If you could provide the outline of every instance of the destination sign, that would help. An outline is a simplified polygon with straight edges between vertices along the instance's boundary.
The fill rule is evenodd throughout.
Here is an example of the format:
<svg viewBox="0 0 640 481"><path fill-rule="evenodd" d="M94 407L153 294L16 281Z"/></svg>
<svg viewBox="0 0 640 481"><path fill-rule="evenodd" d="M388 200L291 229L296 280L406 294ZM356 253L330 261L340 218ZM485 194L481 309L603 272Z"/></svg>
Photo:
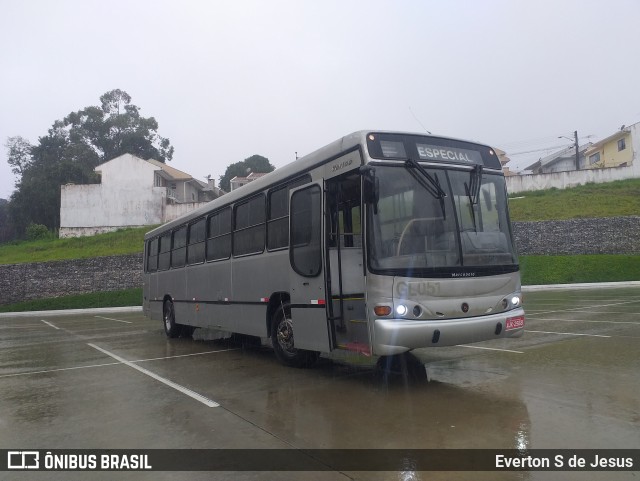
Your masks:
<svg viewBox="0 0 640 481"><path fill-rule="evenodd" d="M462 149L450 147L439 146L424 144L417 144L416 146L419 157L422 160L457 162L461 162L479 164L483 163L480 152L466 149Z"/></svg>

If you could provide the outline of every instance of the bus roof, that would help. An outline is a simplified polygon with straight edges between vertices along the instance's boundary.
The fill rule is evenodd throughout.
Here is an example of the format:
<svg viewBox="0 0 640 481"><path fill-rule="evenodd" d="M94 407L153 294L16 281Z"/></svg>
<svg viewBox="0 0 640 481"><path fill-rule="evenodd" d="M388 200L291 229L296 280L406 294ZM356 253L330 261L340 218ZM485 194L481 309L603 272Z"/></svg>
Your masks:
<svg viewBox="0 0 640 481"><path fill-rule="evenodd" d="M426 133L417 133L377 130L360 130L347 135L261 177L237 189L209 202L202 206L174 220L168 222L146 233L145 240L156 236L170 229L187 223L219 208L251 196L256 193L262 192L265 188L286 181L306 172L326 161L365 144L367 135L371 132L424 136ZM461 140L443 136L432 135L440 139Z"/></svg>

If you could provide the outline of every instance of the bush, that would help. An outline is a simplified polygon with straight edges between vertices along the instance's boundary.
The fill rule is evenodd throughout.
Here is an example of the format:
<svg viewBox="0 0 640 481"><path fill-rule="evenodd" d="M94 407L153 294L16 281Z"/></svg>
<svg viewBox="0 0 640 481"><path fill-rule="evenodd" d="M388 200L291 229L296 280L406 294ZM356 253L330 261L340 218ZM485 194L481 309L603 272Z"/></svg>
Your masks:
<svg viewBox="0 0 640 481"><path fill-rule="evenodd" d="M47 227L41 224L36 224L30 223L26 230L26 236L29 241L37 240L49 239L53 238L53 233L48 230Z"/></svg>

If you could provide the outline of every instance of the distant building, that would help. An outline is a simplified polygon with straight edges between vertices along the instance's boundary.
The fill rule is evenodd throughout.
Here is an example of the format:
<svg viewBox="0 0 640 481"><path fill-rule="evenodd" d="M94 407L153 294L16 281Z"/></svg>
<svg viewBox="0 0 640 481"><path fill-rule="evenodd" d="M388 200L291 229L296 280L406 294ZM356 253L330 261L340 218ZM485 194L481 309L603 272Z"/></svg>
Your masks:
<svg viewBox="0 0 640 481"><path fill-rule="evenodd" d="M570 146L540 159L532 164L523 169L527 171L530 171L534 174L541 174L559 172L576 171L576 163L575 146ZM589 149L592 144L588 143L578 147L579 155L579 169L584 169L586 165L585 156L585 152Z"/></svg>
<svg viewBox="0 0 640 481"><path fill-rule="evenodd" d="M223 191L215 186L213 180L208 177L208 182L203 182L186 173L153 159L145 160L130 154L125 154L99 165L94 170L101 176L101 182L97 184L77 185L69 184L61 186L60 237L77 237L112 231L123 228L162 224L196 208L222 195Z"/></svg>
<svg viewBox="0 0 640 481"><path fill-rule="evenodd" d="M230 190L232 191L242 186L247 184L252 181L265 175L265 173L250 172L246 177L238 176L235 177L230 180Z"/></svg>
<svg viewBox="0 0 640 481"><path fill-rule="evenodd" d="M562 189L590 183L602 183L634 178L640 178L640 161L636 161L640 149L640 122L627 127L623 125L620 130L597 142L580 147L580 170L575 171L575 152L573 148L569 148L542 159L526 168L532 170L534 174L548 174L546 175L520 175L507 178L507 188L510 193L532 191L553 188Z"/></svg>
<svg viewBox="0 0 640 481"><path fill-rule="evenodd" d="M511 160L506 154L506 152L500 149L496 148L493 149L496 153L500 161L504 175L507 176L514 175L518 175L514 172L510 171L509 167L505 165Z"/></svg>
<svg viewBox="0 0 640 481"><path fill-rule="evenodd" d="M606 168L630 166L634 158L640 150L640 122L629 126L622 126L620 130L609 136L591 145L585 153L587 160L586 168L590 169L597 168Z"/></svg>

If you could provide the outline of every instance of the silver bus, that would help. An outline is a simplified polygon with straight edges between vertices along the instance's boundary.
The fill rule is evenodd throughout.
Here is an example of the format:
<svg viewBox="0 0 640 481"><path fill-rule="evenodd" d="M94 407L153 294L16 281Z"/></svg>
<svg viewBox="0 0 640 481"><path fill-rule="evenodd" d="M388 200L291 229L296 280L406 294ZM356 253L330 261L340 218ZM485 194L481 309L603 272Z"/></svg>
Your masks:
<svg viewBox="0 0 640 481"><path fill-rule="evenodd" d="M277 359L290 366L309 366L323 353L342 350L377 356L394 356L419 348L456 345L523 335L524 325L519 268L508 212L505 180L496 151L485 145L443 137L379 131L360 131L346 136L146 234L145 238L143 303L145 315L163 322L167 336L175 337L201 327L271 340Z"/></svg>

